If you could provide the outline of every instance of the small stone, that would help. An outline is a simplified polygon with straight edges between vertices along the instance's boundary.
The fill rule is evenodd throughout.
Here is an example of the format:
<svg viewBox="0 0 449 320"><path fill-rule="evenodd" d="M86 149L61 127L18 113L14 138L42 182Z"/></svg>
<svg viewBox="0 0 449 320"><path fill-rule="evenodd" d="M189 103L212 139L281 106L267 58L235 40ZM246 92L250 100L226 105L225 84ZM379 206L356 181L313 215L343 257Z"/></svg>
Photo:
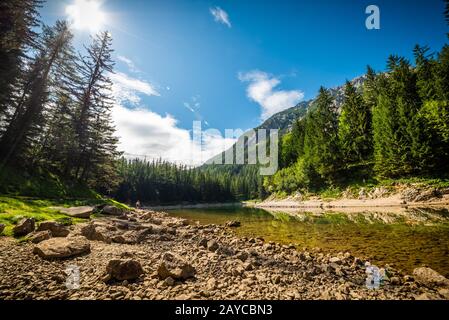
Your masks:
<svg viewBox="0 0 449 320"><path fill-rule="evenodd" d="M242 261L243 262L244 262L248 259L249 255L246 251L243 251L239 252L236 256L236 258Z"/></svg>
<svg viewBox="0 0 449 320"><path fill-rule="evenodd" d="M413 274L414 277L417 282L430 288L439 287L448 287L449 289L449 279L446 278L434 270L430 268L425 267L422 267L414 269Z"/></svg>
<svg viewBox="0 0 449 320"><path fill-rule="evenodd" d="M236 228L241 226L241 222L236 220L232 220L228 222L227 221L226 226L232 228Z"/></svg>
<svg viewBox="0 0 449 320"><path fill-rule="evenodd" d="M36 244L46 240L50 239L52 235L50 231L48 230L44 230L46 231L39 231L31 233L26 236L26 239L31 242Z"/></svg>
<svg viewBox="0 0 449 320"><path fill-rule="evenodd" d="M219 246L217 242L213 240L209 240L211 241L208 241L207 245L207 249L210 251L214 252L215 251L219 248Z"/></svg>
<svg viewBox="0 0 449 320"><path fill-rule="evenodd" d="M392 277L390 280L391 285L400 285L400 281L399 277Z"/></svg>
<svg viewBox="0 0 449 320"><path fill-rule="evenodd" d="M250 271L254 269L253 265L249 262L247 262L243 264L243 267L245 271Z"/></svg>
<svg viewBox="0 0 449 320"><path fill-rule="evenodd" d="M168 286L173 286L175 284L175 280L171 277L167 277L164 281L164 284Z"/></svg>
<svg viewBox="0 0 449 320"><path fill-rule="evenodd" d="M206 287L208 290L212 290L216 289L217 283L215 278L211 278L207 281L206 286Z"/></svg>
<svg viewBox="0 0 449 320"><path fill-rule="evenodd" d="M273 278L273 283L275 284L279 284L281 281L281 277L278 275Z"/></svg>
<svg viewBox="0 0 449 320"><path fill-rule="evenodd" d="M339 264L341 263L341 259L337 257L333 257L329 259L329 262L332 263Z"/></svg>
<svg viewBox="0 0 449 320"><path fill-rule="evenodd" d="M162 257L161 262L157 270L158 275L161 279L165 279L169 277L176 279L184 280L190 278L194 276L196 271L195 268L179 256L175 254L170 252L165 252Z"/></svg>
<svg viewBox="0 0 449 320"><path fill-rule="evenodd" d="M204 238L202 239L198 242L198 245L201 247L207 248L207 246L208 240L205 238Z"/></svg>
<svg viewBox="0 0 449 320"><path fill-rule="evenodd" d="M444 299L449 300L449 289L444 288L439 290L438 291L438 292Z"/></svg>
<svg viewBox="0 0 449 320"><path fill-rule="evenodd" d="M120 281L127 280L134 280L138 278L143 272L141 265L138 261L130 259L125 260L110 260L107 266L106 271L112 278Z"/></svg>

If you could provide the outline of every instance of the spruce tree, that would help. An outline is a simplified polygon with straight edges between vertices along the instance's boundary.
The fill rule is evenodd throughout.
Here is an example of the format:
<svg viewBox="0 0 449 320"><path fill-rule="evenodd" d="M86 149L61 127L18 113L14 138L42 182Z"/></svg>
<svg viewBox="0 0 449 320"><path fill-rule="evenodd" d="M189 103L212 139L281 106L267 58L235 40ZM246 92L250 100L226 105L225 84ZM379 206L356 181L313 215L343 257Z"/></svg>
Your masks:
<svg viewBox="0 0 449 320"><path fill-rule="evenodd" d="M27 76L26 86L23 89L23 96L15 111L9 124L0 142L0 149L2 157L2 163L5 164L21 155L23 155L33 147L33 144L39 136L45 121L43 114L44 109L49 100L49 93L52 75L56 70L62 66L68 57L67 53L71 51L71 45L72 35L66 22L58 21L53 28L44 26L40 48Z"/></svg>
<svg viewBox="0 0 449 320"><path fill-rule="evenodd" d="M23 79L25 70L25 65L30 59L26 52L36 48L35 40L37 36L33 29L39 25L39 16L37 10L41 5L42 0L4 0L0 2L0 135L4 132L9 121L10 112L14 112L16 104L16 100L20 94L20 84Z"/></svg>
<svg viewBox="0 0 449 320"><path fill-rule="evenodd" d="M75 178L85 182L89 182L93 185L99 184L103 188L107 189L107 182L102 180L107 179L111 185L116 184L115 163L116 158L119 154L117 150L118 139L114 135L114 128L111 118L111 113L114 102L112 94L112 82L110 78L114 64L111 57L112 53L112 38L108 32L102 32L94 37L92 43L87 49L87 56L83 57L79 70L81 79L81 93L79 97L79 104L76 111L74 127L77 140L76 153L73 158L77 161L73 165Z"/></svg>
<svg viewBox="0 0 449 320"><path fill-rule="evenodd" d="M312 166L322 179L329 184L334 184L339 177L339 171L341 168L341 159L339 147L337 111L334 101L328 90L321 86L316 102L316 107L307 123L308 125L306 130L305 147L307 163Z"/></svg>
<svg viewBox="0 0 449 320"><path fill-rule="evenodd" d="M361 94L357 92L356 88L348 80L345 87L344 101L339 121L339 134L340 144L344 161L348 164L364 161L370 158L372 151L371 111L364 101Z"/></svg>

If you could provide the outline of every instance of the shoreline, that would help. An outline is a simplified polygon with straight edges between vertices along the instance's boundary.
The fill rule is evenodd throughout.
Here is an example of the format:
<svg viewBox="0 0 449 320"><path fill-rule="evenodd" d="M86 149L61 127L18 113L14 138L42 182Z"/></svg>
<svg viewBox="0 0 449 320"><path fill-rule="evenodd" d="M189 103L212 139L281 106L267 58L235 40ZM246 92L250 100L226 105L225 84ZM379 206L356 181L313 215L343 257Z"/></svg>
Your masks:
<svg viewBox="0 0 449 320"><path fill-rule="evenodd" d="M243 206L243 202L234 202L230 203L211 203L189 204L183 204L171 205L149 206L143 206L142 209L145 210L151 210L155 211L164 210L187 209L191 209L212 208L218 208L235 207L239 207Z"/></svg>
<svg viewBox="0 0 449 320"><path fill-rule="evenodd" d="M278 199L268 200L257 203L245 203L245 206L264 209L297 209L301 210L314 209L318 209L326 211L360 209L386 209L384 210L392 209L396 210L401 209L405 210L409 208L449 208L449 195L446 194L438 200L434 199L426 201L413 202L407 202L402 199L400 195L395 195L388 197L372 199L340 199L327 201L316 197L313 199L302 201L295 200L287 198L282 200Z"/></svg>
<svg viewBox="0 0 449 320"><path fill-rule="evenodd" d="M238 237L232 229L223 225L189 225L185 219L172 217L165 213L145 210L135 210L126 213L121 219L110 217L98 218L68 227L66 237L54 238L34 244L30 242L17 243L16 239L9 237L0 237L0 261L5 261L0 266L0 299L63 299L76 300L85 299L140 300L144 299L169 300L184 299L219 300L253 299L260 300L375 299L388 300L439 299L449 299L449 291L434 284L426 278L427 273L438 277L433 270L419 267L412 277L388 265L380 266L389 275L378 289L369 288L366 284L368 260L359 259L348 252L333 254L318 249L312 250L265 241L261 238ZM68 265L79 268L79 289L73 290L66 286ZM113 266L121 266L120 272L116 273L107 270ZM85 249L81 255L73 251L75 245L81 245L77 249ZM45 258L45 254L51 254L51 259ZM130 276L127 280L119 277ZM67 246L68 251L63 250Z"/></svg>

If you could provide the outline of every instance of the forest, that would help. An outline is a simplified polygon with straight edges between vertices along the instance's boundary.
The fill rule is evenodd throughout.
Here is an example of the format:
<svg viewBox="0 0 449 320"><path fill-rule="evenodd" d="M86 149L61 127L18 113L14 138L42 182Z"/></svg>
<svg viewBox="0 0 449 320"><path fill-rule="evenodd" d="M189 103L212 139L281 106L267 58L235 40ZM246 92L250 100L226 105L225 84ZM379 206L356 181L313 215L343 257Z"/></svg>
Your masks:
<svg viewBox="0 0 449 320"><path fill-rule="evenodd" d="M359 89L348 81L345 87L343 105L339 108L327 89L321 88L317 98L306 116L296 121L291 131L283 136L279 155L282 168L272 177L266 179L264 184L269 192L283 192L290 193L301 190L319 190L327 187L342 186L364 181L389 178L397 179L407 177L447 177L449 170L449 82L449 46L445 45L438 54L430 53L429 48L418 46L414 48L415 65L403 57L389 56L386 72L377 73L369 66L362 85Z"/></svg>
<svg viewBox="0 0 449 320"><path fill-rule="evenodd" d="M101 32L94 36L81 53L74 49L72 33L67 22L58 20L53 26L42 25L38 11L43 4L43 0L8 0L1 2L0 65L0 164L1 192L17 192L23 195L37 195L7 187L16 172L28 179L38 176L56 180L69 188L82 185L101 194L128 202L141 201L151 203L206 202L236 201L261 198L276 192L292 193L304 190L312 191L382 178L395 178L419 176L432 177L447 177L449 169L449 46L445 45L439 53L432 53L428 47L415 46L413 63L402 57L390 56L385 72L376 72L369 66L361 88L346 82L343 106L338 108L328 89L322 88L306 116L297 119L291 130L281 138L279 156L281 168L273 177L260 177L256 166L205 166L190 168L158 160L125 159L120 151L111 114L114 103L111 75L114 71L112 36L109 32Z"/></svg>
<svg viewBox="0 0 449 320"><path fill-rule="evenodd" d="M232 201L257 197L260 181L255 168L238 168L223 171L210 168L193 169L161 161L150 162L136 159L131 160L123 158L117 148L118 142L111 116L111 110L114 105L111 76L114 67L112 38L109 32L102 32L94 36L83 52L76 52L73 46L73 35L66 21L59 21L53 26L42 25L38 11L43 4L42 0L8 0L1 3L0 94L0 163L1 193L13 192L25 196L51 196L50 192L41 191L49 186L48 180L56 180L56 188L62 184L67 191L61 195L79 195L72 190L85 186L101 194L132 202L138 200L153 203L169 203L187 201L209 202ZM42 184L29 191L25 186L33 183ZM9 186L20 181L21 186ZM54 196L61 196L58 189Z"/></svg>

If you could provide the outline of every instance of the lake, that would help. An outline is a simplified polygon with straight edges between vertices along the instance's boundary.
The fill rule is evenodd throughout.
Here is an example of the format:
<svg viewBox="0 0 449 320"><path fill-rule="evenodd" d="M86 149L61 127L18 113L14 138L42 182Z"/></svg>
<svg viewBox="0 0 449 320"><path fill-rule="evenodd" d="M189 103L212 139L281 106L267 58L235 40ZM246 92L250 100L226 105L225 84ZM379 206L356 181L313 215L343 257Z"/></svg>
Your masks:
<svg viewBox="0 0 449 320"><path fill-rule="evenodd" d="M231 220L239 220L242 226L233 230L236 234L243 237L261 237L268 241L274 241L279 243L296 245L298 249L303 248L320 248L325 251L338 253L348 251L357 257L370 259L371 263L382 265L387 264L411 274L414 268L425 265L449 277L449 211L445 209L379 209L375 211L351 212L307 212L289 209L265 210L261 208L237 207L197 209L179 209L166 211L171 215L188 219L190 223L211 224L223 224Z"/></svg>

